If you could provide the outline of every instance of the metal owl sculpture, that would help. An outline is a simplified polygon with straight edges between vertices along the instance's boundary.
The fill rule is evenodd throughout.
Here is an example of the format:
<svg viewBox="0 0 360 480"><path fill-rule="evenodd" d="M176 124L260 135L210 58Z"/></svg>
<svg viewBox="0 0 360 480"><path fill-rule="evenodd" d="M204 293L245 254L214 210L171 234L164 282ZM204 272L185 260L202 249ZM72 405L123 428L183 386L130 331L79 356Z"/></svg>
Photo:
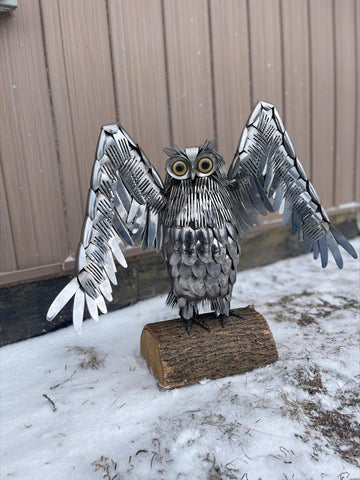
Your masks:
<svg viewBox="0 0 360 480"><path fill-rule="evenodd" d="M330 250L339 268L344 266L338 243L353 257L357 257L356 252L344 236L331 225L315 191L296 155L290 139L274 106L261 101L251 115L243 132L229 171L226 173L224 160L209 141L198 147L181 149L176 147L163 149L168 155L165 185L142 150L120 125L108 125L103 127L100 134L87 203L86 214L76 260L76 275L56 297L49 309L47 319L51 321L74 295L73 320L75 331L81 332L85 302L92 319L98 320L98 312L107 313L104 299L112 301L112 284L116 284L114 256L123 267L127 266L121 247L141 243L141 249L152 248L162 252L168 271L171 288L166 302L173 307L177 305L189 334L193 323L199 323L199 306L204 304L211 308L219 318L223 327L231 312L230 307L240 254L240 238L257 224L257 215L277 211L283 202L283 223L291 226L292 234L298 233L300 241L304 241L306 251L312 251L315 259L320 255L322 267L326 267Z"/></svg>

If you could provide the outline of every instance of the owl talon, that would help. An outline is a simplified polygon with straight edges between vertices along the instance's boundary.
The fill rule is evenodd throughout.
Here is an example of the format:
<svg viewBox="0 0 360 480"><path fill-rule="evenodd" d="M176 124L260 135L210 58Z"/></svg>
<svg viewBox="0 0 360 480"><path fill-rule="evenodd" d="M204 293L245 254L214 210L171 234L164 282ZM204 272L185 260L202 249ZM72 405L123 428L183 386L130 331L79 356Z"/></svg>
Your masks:
<svg viewBox="0 0 360 480"><path fill-rule="evenodd" d="M184 323L185 321L185 326L187 334L190 336L192 328L192 319L186 320L188 319L183 319Z"/></svg>
<svg viewBox="0 0 360 480"><path fill-rule="evenodd" d="M189 336L191 334L192 326L194 323L200 326L206 330L210 332L211 330L211 328L205 323L199 320L198 315L197 315L190 319L182 319L185 324L186 331Z"/></svg>
<svg viewBox="0 0 360 480"><path fill-rule="evenodd" d="M244 317L234 310L229 310L229 314L228 316L225 314L220 314L219 317L221 324L222 328L224 328L226 324L228 317L233 316L234 316L243 320L244 320Z"/></svg>
<svg viewBox="0 0 360 480"><path fill-rule="evenodd" d="M195 314L192 320L193 320L193 322L210 332L211 330L211 329L206 323L201 321L199 318L199 314L197 313L195 313Z"/></svg>
<svg viewBox="0 0 360 480"><path fill-rule="evenodd" d="M224 328L226 324L227 320L227 316L225 314L221 314L220 316L220 320L222 328Z"/></svg>
<svg viewBox="0 0 360 480"><path fill-rule="evenodd" d="M243 320L244 320L244 317L235 310L230 310L229 312L229 316L234 316Z"/></svg>
<svg viewBox="0 0 360 480"><path fill-rule="evenodd" d="M206 330L210 332L211 330L211 328L205 323L198 320L193 320L194 322L195 323L200 326Z"/></svg>

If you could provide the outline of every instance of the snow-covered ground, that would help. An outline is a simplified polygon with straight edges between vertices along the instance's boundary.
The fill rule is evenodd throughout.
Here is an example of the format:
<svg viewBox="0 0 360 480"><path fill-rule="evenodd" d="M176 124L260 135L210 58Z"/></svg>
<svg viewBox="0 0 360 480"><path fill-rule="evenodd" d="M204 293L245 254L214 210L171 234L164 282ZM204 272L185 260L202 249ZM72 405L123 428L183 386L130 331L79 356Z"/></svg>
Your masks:
<svg viewBox="0 0 360 480"><path fill-rule="evenodd" d="M344 270L339 271L332 261L325 271L307 255L239 273L234 293L233 307L253 304L268 321L278 347L280 360L274 364L247 374L168 391L160 390L139 353L139 341L142 328L149 319L155 321L173 318L177 312L164 307L165 295L106 315L97 323L87 321L79 338L71 328L1 348L1 479L41 480L152 479L231 479L254 480L327 479L346 480L360 477L359 467L359 348L358 344L359 312L359 263L345 254ZM352 243L359 252L360 238Z"/></svg>

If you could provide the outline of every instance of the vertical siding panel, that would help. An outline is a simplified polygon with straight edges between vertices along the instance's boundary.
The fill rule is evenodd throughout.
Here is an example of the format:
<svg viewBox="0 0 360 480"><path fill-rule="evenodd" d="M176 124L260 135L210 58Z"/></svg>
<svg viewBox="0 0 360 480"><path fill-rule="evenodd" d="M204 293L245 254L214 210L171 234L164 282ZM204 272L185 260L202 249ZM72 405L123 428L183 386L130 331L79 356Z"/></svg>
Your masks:
<svg viewBox="0 0 360 480"><path fill-rule="evenodd" d="M355 167L355 142L356 108L356 72L355 27L354 18L355 12L353 0L335 0L335 28L336 50L336 150L335 173L335 204L336 206L354 201L355 194L353 190L353 178Z"/></svg>
<svg viewBox="0 0 360 480"><path fill-rule="evenodd" d="M295 148L297 155L309 176L310 172L310 86L309 33L307 0L294 0L290 2L282 0L282 4L283 44L284 54L283 58L285 103L284 109L286 113L286 126Z"/></svg>
<svg viewBox="0 0 360 480"><path fill-rule="evenodd" d="M313 0L309 2L310 13L311 47L312 95L311 99L312 105L312 179L321 201L325 208L333 205L334 150L335 143L334 134L334 121L335 105L334 96L335 92L334 69L334 58L333 54L334 40L332 2L325 0Z"/></svg>
<svg viewBox="0 0 360 480"><path fill-rule="evenodd" d="M251 71L252 93L253 101L252 110L258 101L267 101L275 106L284 120L283 97L282 72L281 31L280 5L278 0L252 0L248 1L249 13ZM259 217L260 224L271 222L279 221L280 217L278 214L273 214L266 217Z"/></svg>
<svg viewBox="0 0 360 480"><path fill-rule="evenodd" d="M14 243L8 208L7 201L5 194L5 187L1 163L0 165L0 206L1 204L0 213L0 243L1 247L0 264L0 273L16 270L17 267L14 247Z"/></svg>
<svg viewBox="0 0 360 480"><path fill-rule="evenodd" d="M281 50L281 28L279 0L252 0L248 2L249 7L250 29L251 69L251 73L254 107L257 102L261 100L267 101L275 105L281 115L283 115L283 96L282 73Z"/></svg>
<svg viewBox="0 0 360 480"><path fill-rule="evenodd" d="M78 164L82 203L85 204L97 141L101 125L115 122L116 118L109 43L109 35L105 0L63 0L58 1L65 59L65 64L72 121L75 138L75 146Z"/></svg>
<svg viewBox="0 0 360 480"><path fill-rule="evenodd" d="M145 3L141 0L126 0L121 2L110 0L109 5L109 15L115 79L119 117L119 121L142 147L160 173L164 172L164 160L165 156L162 152L162 148L170 143L169 114L167 100L167 91L164 42L161 4L160 0L149 0Z"/></svg>
<svg viewBox="0 0 360 480"><path fill-rule="evenodd" d="M250 99L249 47L248 42L247 8L245 0L229 0L225 3L221 0L211 0L211 36L213 48L214 86L218 148L223 155L228 165L231 161L237 146L242 130L245 125L251 110Z"/></svg>
<svg viewBox="0 0 360 480"><path fill-rule="evenodd" d="M67 247L66 234L52 119L44 54L40 14L38 1L24 1L12 17L0 17L0 112L7 112L1 116L0 137L0 154L3 166L3 172L18 264L18 268L27 268L56 262L63 258Z"/></svg>
<svg viewBox="0 0 360 480"><path fill-rule="evenodd" d="M360 203L360 84L359 86L360 78L360 0L356 0L355 3L356 14L355 15L356 37L355 41L356 43L356 69L357 67L356 76L356 108L357 112L356 117L356 138L355 165L356 169L355 184L355 200Z"/></svg>
<svg viewBox="0 0 360 480"><path fill-rule="evenodd" d="M166 0L164 3L165 31L167 46L167 57L169 81L169 90L172 126L174 142L181 147L199 145L206 139L214 138L214 130L210 56L208 8L206 0L199 0L195 3L191 0Z"/></svg>
<svg viewBox="0 0 360 480"><path fill-rule="evenodd" d="M81 198L76 151L75 152L74 134L72 120L69 102L69 99L62 41L62 35L57 0L41 0L43 23L47 56L48 71L53 105L58 147L58 153L63 175L63 184L66 210L68 223L71 253L75 252L79 241L82 223L82 218L83 206Z"/></svg>

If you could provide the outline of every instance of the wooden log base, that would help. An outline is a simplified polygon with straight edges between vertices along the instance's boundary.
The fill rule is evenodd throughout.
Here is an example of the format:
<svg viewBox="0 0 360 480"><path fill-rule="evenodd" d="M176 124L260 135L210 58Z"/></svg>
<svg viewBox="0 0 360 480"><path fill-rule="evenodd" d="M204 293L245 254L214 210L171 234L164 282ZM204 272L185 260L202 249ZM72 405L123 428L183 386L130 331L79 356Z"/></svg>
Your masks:
<svg viewBox="0 0 360 480"><path fill-rule="evenodd" d="M205 379L214 379L241 374L272 363L278 360L278 355L274 339L266 321L251 305L245 308L239 308L235 310L242 318L232 316L228 318L225 328L221 328L220 320L210 313L200 315L201 321L209 325L211 332L207 331L194 323L190 336L186 332L184 324L181 319L153 323L145 325L142 332L140 346L141 353L161 387L174 388L197 383Z"/></svg>

